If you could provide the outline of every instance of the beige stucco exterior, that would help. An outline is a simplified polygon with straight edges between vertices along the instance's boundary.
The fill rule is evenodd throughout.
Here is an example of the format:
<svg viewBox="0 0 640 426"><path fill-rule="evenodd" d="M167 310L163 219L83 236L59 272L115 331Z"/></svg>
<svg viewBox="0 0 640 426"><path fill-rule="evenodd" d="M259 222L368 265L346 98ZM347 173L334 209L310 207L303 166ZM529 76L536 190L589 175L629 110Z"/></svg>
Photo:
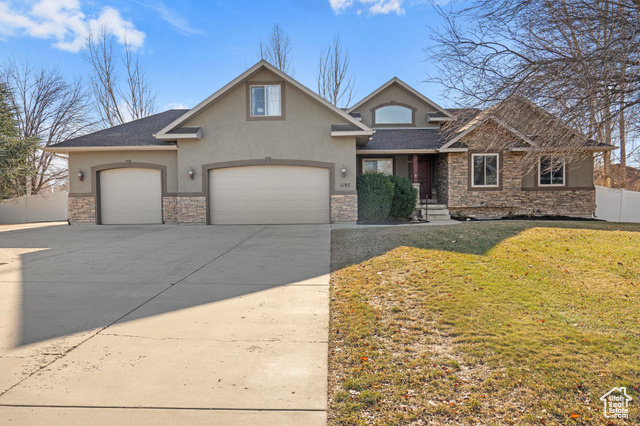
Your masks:
<svg viewBox="0 0 640 426"><path fill-rule="evenodd" d="M147 163L166 167L166 189L167 193L176 193L178 188L177 151L100 151L86 152L71 152L69 155L69 167L70 173L69 180L70 194L91 194L95 189L94 176L91 172L92 168L94 167L117 163ZM84 175L84 181L80 181L77 175L79 170L82 170Z"/></svg>
<svg viewBox="0 0 640 426"><path fill-rule="evenodd" d="M572 159L566 166L567 186L573 188L594 188L594 183L593 178L594 174L593 163L593 154L590 152L580 159ZM537 187L536 182L538 178L538 170L530 170L523 176L522 187L527 189Z"/></svg>
<svg viewBox="0 0 640 426"><path fill-rule="evenodd" d="M427 114L437 112L435 108L428 105L422 100L418 98L397 84L393 83L383 90L356 108L355 111L360 112L364 124L370 127L380 127L373 124L373 115L372 110L382 105L391 103L402 104L415 108L415 127L439 127L439 123L429 123ZM399 125L398 127L413 127L408 125Z"/></svg>
<svg viewBox="0 0 640 426"><path fill-rule="evenodd" d="M352 193L355 189L356 166L355 145L355 137L331 137L331 124L347 124L343 118L328 108L290 84L285 83L285 120L260 120L248 121L246 117L247 100L246 86L253 81L282 81L278 76L268 71L262 71L228 93L220 100L186 122L185 127L202 127L202 141L178 141L178 168L186 173L190 167L198 171L194 179L178 179L178 189L179 193L194 193L201 192L208 176L203 176L201 165L224 162L250 160L263 160L268 157L274 160L312 161L334 164L334 187L330 188L332 193ZM343 164L347 170L346 178L342 177L341 171Z"/></svg>
<svg viewBox="0 0 640 426"><path fill-rule="evenodd" d="M99 186L96 178L101 170L123 167L144 167L162 170L162 216L164 222L193 223L210 223L209 172L220 168L265 165L319 167L329 170L330 217L332 222L351 222L357 219L356 175L362 172L362 158L392 158L394 166L394 174L409 177L413 153L403 149L388 153L378 150L369 155L356 155L356 141L363 145L372 133L370 128L440 128L440 122L429 122L428 113L449 114L395 77L352 109L361 114L361 123L327 103L309 90L265 62L261 62L158 132L156 138L170 142L162 147L149 145L129 150L108 146L94 149L78 147L84 151L69 150L70 190L69 215L73 222L100 222L101 212ZM470 152L429 150L416 150L415 155L435 155L432 189L439 202L447 205L452 212L470 215L496 217L510 213L566 214L588 216L595 206L593 180L593 153L587 152L583 157L566 165L566 186L561 188L537 188L537 170L524 173L517 165L520 154L507 148L500 152L501 171L499 188L471 188L469 172L472 152L486 152L488 142L477 130L462 137ZM252 117L249 113L251 84L281 84L282 114L276 117ZM412 124L380 125L374 123L374 110L384 105L405 105L413 111ZM507 141L507 147L526 148L521 138L498 123L490 123L489 131ZM77 178L78 169L83 171L84 181ZM339 125L333 134L332 125Z"/></svg>
<svg viewBox="0 0 640 426"><path fill-rule="evenodd" d="M263 68L238 82L210 102L206 101L187 120L180 123L178 127L200 127L200 140L178 138L176 150L100 150L69 153L70 189L73 200L73 217L85 222L100 221L100 195L96 177L103 168L148 167L162 170L163 188L163 220L167 222L176 221L180 223L208 223L208 175L210 170L222 167L235 167L249 165L286 165L326 168L329 172L331 221L353 221L357 218L355 136L331 136L332 124L353 124L343 114L267 68ZM257 83L282 83L282 117L263 119L248 116L249 85ZM77 176L77 170L83 170L83 182ZM189 176L189 169L195 172L193 179ZM343 178L343 166L347 172Z"/></svg>

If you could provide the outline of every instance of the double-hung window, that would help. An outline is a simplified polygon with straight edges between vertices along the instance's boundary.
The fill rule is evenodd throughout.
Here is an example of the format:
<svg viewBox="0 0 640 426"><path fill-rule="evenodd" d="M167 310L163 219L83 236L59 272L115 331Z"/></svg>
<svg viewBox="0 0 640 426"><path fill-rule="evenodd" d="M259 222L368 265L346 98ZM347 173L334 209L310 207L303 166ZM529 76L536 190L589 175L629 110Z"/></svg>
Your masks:
<svg viewBox="0 0 640 426"><path fill-rule="evenodd" d="M565 186L565 164L564 157L560 156L544 155L540 157L539 166L539 186Z"/></svg>
<svg viewBox="0 0 640 426"><path fill-rule="evenodd" d="M499 160L499 154L472 154L472 187L499 187L499 172L498 168Z"/></svg>
<svg viewBox="0 0 640 426"><path fill-rule="evenodd" d="M392 159L363 159L363 173L371 172L376 173L382 173L388 175L393 175L393 163Z"/></svg>
<svg viewBox="0 0 640 426"><path fill-rule="evenodd" d="M251 116L256 117L282 116L281 99L281 85L252 85L250 88L250 94L251 98L250 102L251 108Z"/></svg>

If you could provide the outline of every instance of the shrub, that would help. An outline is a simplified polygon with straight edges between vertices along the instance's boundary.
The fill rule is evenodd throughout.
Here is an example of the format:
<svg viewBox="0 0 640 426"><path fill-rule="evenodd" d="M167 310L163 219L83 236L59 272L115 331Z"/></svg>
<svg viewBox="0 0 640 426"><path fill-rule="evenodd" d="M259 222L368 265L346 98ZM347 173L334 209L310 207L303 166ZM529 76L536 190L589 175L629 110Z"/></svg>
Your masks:
<svg viewBox="0 0 640 426"><path fill-rule="evenodd" d="M358 215L360 221L369 222L377 222L384 221L389 215L391 208L394 191L394 186L389 176L379 173L372 173L368 172L358 176L356 180L356 186L358 197Z"/></svg>
<svg viewBox="0 0 640 426"><path fill-rule="evenodd" d="M418 194L418 190L413 186L409 179L405 177L395 175L391 177L391 181L394 185L394 192L390 214L393 217L400 219L405 219L409 218L415 209Z"/></svg>

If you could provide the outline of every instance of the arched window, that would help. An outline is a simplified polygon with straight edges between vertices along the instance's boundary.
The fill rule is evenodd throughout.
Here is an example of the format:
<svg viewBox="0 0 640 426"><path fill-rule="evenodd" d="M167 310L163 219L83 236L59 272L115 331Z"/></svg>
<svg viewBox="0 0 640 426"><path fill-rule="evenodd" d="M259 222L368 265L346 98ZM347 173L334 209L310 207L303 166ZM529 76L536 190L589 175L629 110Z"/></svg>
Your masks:
<svg viewBox="0 0 640 426"><path fill-rule="evenodd" d="M375 110L375 124L413 124L413 111L409 108L398 105L387 105L379 108Z"/></svg>

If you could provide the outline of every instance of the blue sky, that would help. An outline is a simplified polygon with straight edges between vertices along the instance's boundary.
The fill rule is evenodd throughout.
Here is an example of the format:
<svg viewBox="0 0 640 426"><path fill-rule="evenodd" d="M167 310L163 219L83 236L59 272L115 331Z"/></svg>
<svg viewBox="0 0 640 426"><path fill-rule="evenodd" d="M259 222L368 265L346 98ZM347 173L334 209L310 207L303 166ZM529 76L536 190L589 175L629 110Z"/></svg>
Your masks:
<svg viewBox="0 0 640 426"><path fill-rule="evenodd" d="M425 59L424 48L430 43L429 28L438 24L438 16L426 0L279 0L267 1L123 0L105 1L83 0L0 0L0 65L11 59L22 61L28 56L35 62L58 66L66 77L87 76L89 70L78 51L88 31L106 25L120 42L126 37L141 56L152 88L157 92L157 111L177 106L192 107L258 61L258 42L266 38L275 21L289 34L293 45L294 78L315 91L319 55L339 31L350 53L351 67L358 89L357 100L365 96L395 75L443 106L450 106L441 96L441 87L423 83L428 73L436 71Z"/></svg>

